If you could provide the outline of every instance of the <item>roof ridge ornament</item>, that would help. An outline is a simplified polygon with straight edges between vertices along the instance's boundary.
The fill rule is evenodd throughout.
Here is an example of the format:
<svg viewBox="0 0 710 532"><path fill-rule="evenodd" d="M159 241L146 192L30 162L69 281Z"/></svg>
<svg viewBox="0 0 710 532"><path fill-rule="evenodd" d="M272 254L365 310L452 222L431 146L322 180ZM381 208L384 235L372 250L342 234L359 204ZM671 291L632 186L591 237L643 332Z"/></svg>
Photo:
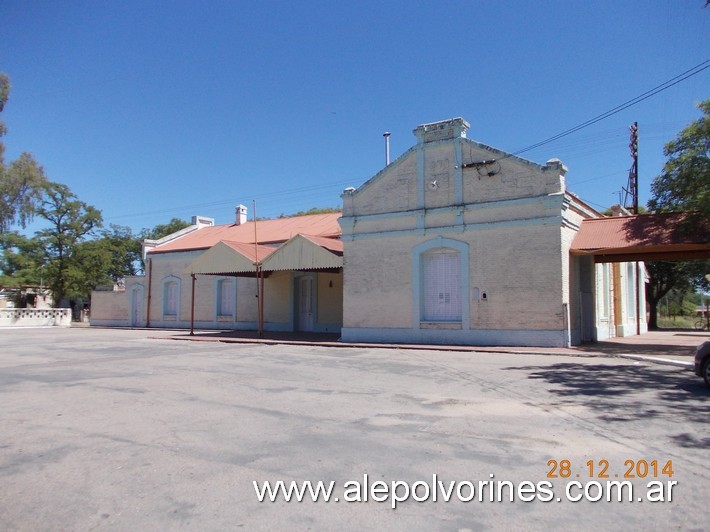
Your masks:
<svg viewBox="0 0 710 532"><path fill-rule="evenodd" d="M466 138L466 131L470 128L470 124L464 119L459 117L449 119L420 125L412 131L417 138L419 144L452 139L457 138Z"/></svg>

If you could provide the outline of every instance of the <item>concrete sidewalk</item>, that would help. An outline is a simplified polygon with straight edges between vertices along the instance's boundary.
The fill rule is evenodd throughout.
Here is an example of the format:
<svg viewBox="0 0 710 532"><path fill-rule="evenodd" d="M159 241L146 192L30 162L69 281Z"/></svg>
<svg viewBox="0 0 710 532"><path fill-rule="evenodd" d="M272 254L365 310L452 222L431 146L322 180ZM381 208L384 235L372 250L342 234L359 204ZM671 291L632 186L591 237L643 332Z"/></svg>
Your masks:
<svg viewBox="0 0 710 532"><path fill-rule="evenodd" d="M192 336L187 332L174 333L167 337L177 340L234 343L280 344L303 345L316 345L330 347L350 347L473 352L495 352L521 354L541 354L586 357L613 356L683 366L692 366L694 353L697 346L710 338L710 334L706 332L688 331L655 331L636 336L618 338L566 348L503 346L479 346L408 344L355 343L340 342L338 334L320 333L297 333L265 332L260 339L256 331L198 331Z"/></svg>

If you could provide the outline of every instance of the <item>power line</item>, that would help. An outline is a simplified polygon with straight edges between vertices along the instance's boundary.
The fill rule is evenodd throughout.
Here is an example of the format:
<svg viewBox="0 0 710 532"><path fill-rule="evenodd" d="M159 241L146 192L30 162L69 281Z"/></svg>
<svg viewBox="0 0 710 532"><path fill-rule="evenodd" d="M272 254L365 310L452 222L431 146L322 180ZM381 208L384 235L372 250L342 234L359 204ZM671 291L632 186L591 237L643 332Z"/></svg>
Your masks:
<svg viewBox="0 0 710 532"><path fill-rule="evenodd" d="M222 205L232 205L236 202L241 201L245 201L244 197L237 199L238 198L224 200L179 206L156 210L147 211L129 214L116 215L106 219L113 220L123 218L134 218L158 214L166 214L182 212L188 209L194 209L206 207L214 207ZM312 192L336 186L343 186L348 184L352 181L340 181L308 186L250 195L244 194L252 199L272 198L271 197L288 195L291 196L295 193Z"/></svg>
<svg viewBox="0 0 710 532"><path fill-rule="evenodd" d="M647 91L611 109L575 126L553 136L511 153L501 158L502 159L521 154L563 138L603 120L645 100L691 77L696 75L710 67L710 58ZM213 202L176 207L160 210L147 211L139 213L113 216L109 219L114 219L181 212L187 209L216 206L230 204L238 200L232 199ZM254 199L286 195L292 195L299 192L313 191L339 185L344 185L350 183L345 181L338 181L329 183L259 194L250 196Z"/></svg>
<svg viewBox="0 0 710 532"><path fill-rule="evenodd" d="M514 152L510 155L518 155L554 141L594 124L641 102L697 74L710 67L710 59L702 62L688 70L633 98L605 112L578 125L568 129L549 138Z"/></svg>

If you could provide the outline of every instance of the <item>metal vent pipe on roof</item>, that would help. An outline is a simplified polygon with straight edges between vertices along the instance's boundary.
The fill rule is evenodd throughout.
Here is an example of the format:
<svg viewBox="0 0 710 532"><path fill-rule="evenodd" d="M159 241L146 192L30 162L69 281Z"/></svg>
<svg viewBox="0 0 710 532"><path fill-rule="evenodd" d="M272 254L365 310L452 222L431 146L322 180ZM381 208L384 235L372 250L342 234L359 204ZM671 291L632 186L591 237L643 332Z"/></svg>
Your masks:
<svg viewBox="0 0 710 532"><path fill-rule="evenodd" d="M387 167L390 163L390 142L389 138L391 134L390 132L386 132L382 134L385 139L385 155L386 165Z"/></svg>

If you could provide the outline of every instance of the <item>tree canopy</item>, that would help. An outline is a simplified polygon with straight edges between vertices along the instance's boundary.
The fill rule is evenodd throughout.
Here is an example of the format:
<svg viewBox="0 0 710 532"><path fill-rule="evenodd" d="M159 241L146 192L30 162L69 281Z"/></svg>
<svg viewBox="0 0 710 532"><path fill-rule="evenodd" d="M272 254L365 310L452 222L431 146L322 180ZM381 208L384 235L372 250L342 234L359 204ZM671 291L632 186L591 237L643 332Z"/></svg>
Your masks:
<svg viewBox="0 0 710 532"><path fill-rule="evenodd" d="M651 186L652 197L649 202L649 208L655 212L687 212L696 213L704 219L710 222L710 98L697 105L704 115L682 130L674 140L666 144L664 152L668 159L661 174L654 179Z"/></svg>
<svg viewBox="0 0 710 532"><path fill-rule="evenodd" d="M695 224L710 224L710 98L697 105L704 114L680 132L674 140L665 145L664 153L668 158L660 175L655 178L651 186L652 196L647 206L654 212L686 212ZM647 298L650 308L649 328L656 328L657 318L657 306L660 300L672 290L708 289L708 280L706 276L710 271L710 261L697 261L666 262L662 261L650 262L647 266L651 281L647 286Z"/></svg>
<svg viewBox="0 0 710 532"><path fill-rule="evenodd" d="M82 245L89 237L93 236L93 231L102 226L102 215L97 209L79 200L65 184L49 183L44 189L44 193L36 214L48 223L48 227L36 233L36 240L42 244L43 260L47 274L47 283L53 294L55 304L61 304L63 297L82 296L103 280L95 276L106 278L106 271L111 258L108 252L93 245Z"/></svg>
<svg viewBox="0 0 710 532"><path fill-rule="evenodd" d="M13 224L25 227L32 218L42 193L42 188L47 181L42 168L30 153L23 152L18 159L9 164L5 164L4 155L5 148L1 138L6 134L7 129L4 123L0 120L0 233L7 232ZM4 73L0 73L0 113L9 99L10 83L8 76Z"/></svg>
<svg viewBox="0 0 710 532"><path fill-rule="evenodd" d="M286 218L299 216L319 214L323 214L338 213L343 211L340 207L314 207L304 211L299 211L293 214L287 214L281 213L278 218Z"/></svg>

